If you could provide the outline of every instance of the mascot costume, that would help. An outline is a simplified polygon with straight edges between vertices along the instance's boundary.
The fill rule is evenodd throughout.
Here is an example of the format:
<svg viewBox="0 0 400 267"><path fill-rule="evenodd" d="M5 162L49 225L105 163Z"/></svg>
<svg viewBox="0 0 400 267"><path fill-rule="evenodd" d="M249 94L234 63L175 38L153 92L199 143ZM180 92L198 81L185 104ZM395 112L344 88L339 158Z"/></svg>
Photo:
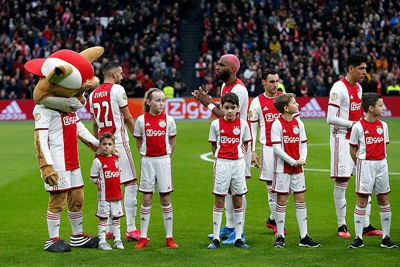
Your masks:
<svg viewBox="0 0 400 267"><path fill-rule="evenodd" d="M91 236L83 234L82 219L82 213L84 196L83 189L84 185L78 158L77 138L94 151L98 148L99 142L85 127L77 116L76 111L85 105L86 101L84 94L85 90L97 87L100 79L94 76L94 71L91 63L102 55L105 50L101 47L91 47L79 53L69 50L61 50L54 53L45 59L35 59L28 61L25 65L26 70L41 77L34 90L33 96L36 104L33 113L35 120L35 145L36 155L46 191L50 193L47 214L47 224L50 238L46 241L44 249L50 252L69 252L72 247L97 248L99 240L98 236ZM61 213L68 204L68 217L72 228L72 232L69 243L59 237L59 229Z"/></svg>

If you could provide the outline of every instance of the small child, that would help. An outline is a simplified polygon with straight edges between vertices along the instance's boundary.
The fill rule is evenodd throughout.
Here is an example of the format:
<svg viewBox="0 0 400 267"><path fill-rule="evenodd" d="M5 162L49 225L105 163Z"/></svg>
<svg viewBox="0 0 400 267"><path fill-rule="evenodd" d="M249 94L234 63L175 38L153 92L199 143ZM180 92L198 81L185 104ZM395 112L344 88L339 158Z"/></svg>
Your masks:
<svg viewBox="0 0 400 267"><path fill-rule="evenodd" d="M136 139L136 145L141 155L140 183L138 191L143 193L142 203L140 211L140 216L141 236L135 248L142 248L148 246L148 240L147 235L150 217L152 202L156 184L160 197L166 234L166 246L174 248L179 248L173 238L173 211L171 203L170 194L174 190L172 182L171 161L172 154L176 146L176 125L173 118L167 114L163 112L165 104L165 95L159 88L150 88L146 93L144 97L144 114L138 117L135 125L134 136Z"/></svg>
<svg viewBox="0 0 400 267"><path fill-rule="evenodd" d="M225 196L230 192L232 196L234 211L235 239L235 247L248 248L250 247L241 239L243 231L243 219L242 196L247 193L246 177L245 172L246 165L245 158L248 144L251 140L250 130L247 121L243 120L236 116L239 109L239 101L238 97L235 93L227 92L221 99L222 109L225 115L213 121L210 128L209 141L211 143L212 151L215 157L213 193L215 196L215 202L213 210L213 241L209 244L208 249L215 249L219 247L220 239L220 229L224 204Z"/></svg>
<svg viewBox="0 0 400 267"><path fill-rule="evenodd" d="M386 146L389 142L388 128L386 123L376 118L382 115L384 110L382 97L375 93L364 93L362 100L362 109L366 112L366 116L355 124L352 128L350 139L350 154L357 167L356 172L356 185L357 203L354 212L355 239L349 246L349 248L359 248L364 246L363 241L363 227L366 215L366 207L368 202L368 198L372 193L372 189L377 196L377 200L380 208L380 215L383 234L382 239L381 247L390 248L398 248L390 239L391 217L391 210L388 195L391 192L389 184L388 167L386 157Z"/></svg>
<svg viewBox="0 0 400 267"><path fill-rule="evenodd" d="M98 232L100 240L98 248L102 250L112 250L111 246L106 241L106 226L108 217L112 218L112 226L115 239L114 242L114 248L121 249L125 249L121 240L120 227L120 222L119 218L123 217L124 215L120 182L119 161L117 156L112 153L115 146L115 138L113 134L108 132L105 132L99 137L100 145L99 144L100 154L94 159L90 173L91 181L97 185L98 189L98 205L96 213L96 216L100 219L98 225Z"/></svg>
<svg viewBox="0 0 400 267"><path fill-rule="evenodd" d="M277 193L277 203L275 212L275 216L277 227L277 238L274 247L284 248L284 231L287 201L289 193L293 193L296 210L296 215L300 232L300 239L299 246L310 247L320 247L320 244L314 241L309 237L307 227L307 212L304 192L306 191L305 183L305 179L302 166L306 164L307 150L307 140L304 125L298 118L292 116L299 112L298 105L295 99L295 95L290 93L277 96L273 103L275 108L283 115L274 121L271 128L271 141L273 145L274 155L274 167L273 186L272 190Z"/></svg>

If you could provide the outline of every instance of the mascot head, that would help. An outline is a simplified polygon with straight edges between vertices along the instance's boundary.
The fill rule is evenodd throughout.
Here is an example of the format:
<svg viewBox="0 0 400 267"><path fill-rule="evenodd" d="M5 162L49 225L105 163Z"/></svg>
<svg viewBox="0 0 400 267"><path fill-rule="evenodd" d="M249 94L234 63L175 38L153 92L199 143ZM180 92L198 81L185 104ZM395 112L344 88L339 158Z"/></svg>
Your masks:
<svg viewBox="0 0 400 267"><path fill-rule="evenodd" d="M98 78L94 76L94 71L91 63L102 55L105 49L101 47L91 47L79 53L69 50L61 50L54 53L45 59L43 58L34 59L29 61L25 64L25 69L30 72L41 77L34 90L33 97L34 101L38 104L42 104L46 105L44 101L46 98L53 97L71 98L76 97L83 105L85 102L84 91L98 86L99 82Z"/></svg>

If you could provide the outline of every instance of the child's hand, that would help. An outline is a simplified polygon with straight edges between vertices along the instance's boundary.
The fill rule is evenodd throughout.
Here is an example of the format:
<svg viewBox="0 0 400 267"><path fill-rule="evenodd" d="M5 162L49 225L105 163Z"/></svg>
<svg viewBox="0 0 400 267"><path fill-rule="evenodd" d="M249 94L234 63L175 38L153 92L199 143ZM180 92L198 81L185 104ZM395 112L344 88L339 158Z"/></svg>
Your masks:
<svg viewBox="0 0 400 267"><path fill-rule="evenodd" d="M260 160L257 154L255 153L257 152L252 152L251 163L251 164L257 168L260 168L261 162L260 164Z"/></svg>
<svg viewBox="0 0 400 267"><path fill-rule="evenodd" d="M304 159L299 159L298 161L297 159L294 165L294 167L301 167L305 165L306 163Z"/></svg>

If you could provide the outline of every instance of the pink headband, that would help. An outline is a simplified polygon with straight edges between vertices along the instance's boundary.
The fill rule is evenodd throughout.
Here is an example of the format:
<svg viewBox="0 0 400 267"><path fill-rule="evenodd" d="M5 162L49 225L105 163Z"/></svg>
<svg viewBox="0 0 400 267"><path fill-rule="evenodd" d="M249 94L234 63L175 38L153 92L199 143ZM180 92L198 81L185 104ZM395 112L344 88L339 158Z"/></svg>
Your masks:
<svg viewBox="0 0 400 267"><path fill-rule="evenodd" d="M240 62L238 58L235 55L231 54L226 54L222 56L221 59L225 59L229 66L234 67L235 69L235 74L237 73L240 68Z"/></svg>

